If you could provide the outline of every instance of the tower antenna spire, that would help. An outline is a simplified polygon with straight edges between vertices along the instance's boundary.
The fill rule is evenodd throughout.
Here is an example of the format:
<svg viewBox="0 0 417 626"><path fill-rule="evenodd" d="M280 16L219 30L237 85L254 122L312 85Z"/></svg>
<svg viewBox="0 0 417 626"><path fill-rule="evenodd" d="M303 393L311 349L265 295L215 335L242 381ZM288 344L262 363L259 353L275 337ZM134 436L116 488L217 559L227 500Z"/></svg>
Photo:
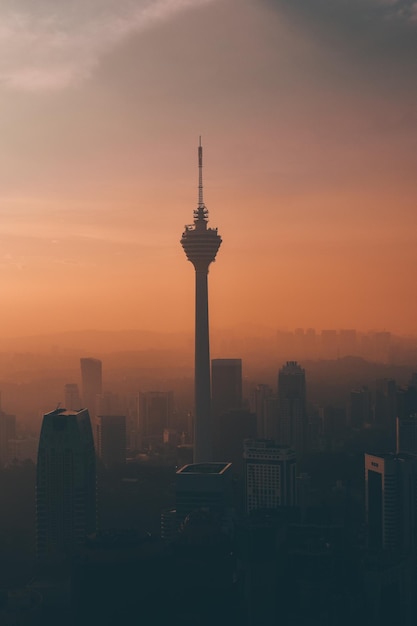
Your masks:
<svg viewBox="0 0 417 626"><path fill-rule="evenodd" d="M199 138L198 155L199 178L198 195L198 209L204 209L203 192L203 176L202 172L203 166L203 150L201 142L201 134Z"/></svg>

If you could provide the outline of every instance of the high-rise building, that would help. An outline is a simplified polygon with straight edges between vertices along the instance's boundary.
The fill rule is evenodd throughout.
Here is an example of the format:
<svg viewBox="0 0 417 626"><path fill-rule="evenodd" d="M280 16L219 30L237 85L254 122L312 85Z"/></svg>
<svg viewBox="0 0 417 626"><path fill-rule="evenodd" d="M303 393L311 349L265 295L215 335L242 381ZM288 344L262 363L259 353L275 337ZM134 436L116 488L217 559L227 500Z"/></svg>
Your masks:
<svg viewBox="0 0 417 626"><path fill-rule="evenodd" d="M355 329L341 329L339 335L339 357L349 356L353 356L357 354L357 334Z"/></svg>
<svg viewBox="0 0 417 626"><path fill-rule="evenodd" d="M120 466L126 462L126 417L121 415L100 415L96 417L97 441L97 452L104 465L108 468Z"/></svg>
<svg viewBox="0 0 417 626"><path fill-rule="evenodd" d="M78 384L74 383L65 384L64 391L64 406L69 410L77 410L82 408L82 403L80 395L79 390Z"/></svg>
<svg viewBox="0 0 417 626"><path fill-rule="evenodd" d="M243 454L245 466L245 491L246 509L248 513L257 509L275 509L279 507L296 505L296 455L293 449L277 445L273 440L261 439L248 440L244 442Z"/></svg>
<svg viewBox="0 0 417 626"><path fill-rule="evenodd" d="M397 410L397 386L395 380L391 379L379 379L376 383L375 404L374 419L375 423L390 429L394 427Z"/></svg>
<svg viewBox="0 0 417 626"><path fill-rule="evenodd" d="M180 524L190 513L197 510L206 509L211 513L225 519L230 517L232 504L232 481L231 464L225 462L219 463L212 462L187 465L176 472L176 503L177 519Z"/></svg>
<svg viewBox="0 0 417 626"><path fill-rule="evenodd" d="M242 359L213 359L211 372L212 376L212 415L219 415L233 409L240 409L242 406Z"/></svg>
<svg viewBox="0 0 417 626"><path fill-rule="evenodd" d="M366 424L372 423L372 403L370 390L366 387L362 387L361 389L351 390L348 410L350 427L355 428L361 428Z"/></svg>
<svg viewBox="0 0 417 626"><path fill-rule="evenodd" d="M321 343L321 354L322 358L327 359L334 359L338 357L338 334L336 330L332 329L326 329L321 331L321 337L320 335Z"/></svg>
<svg viewBox="0 0 417 626"><path fill-rule="evenodd" d="M404 552L415 552L416 544L417 500L417 459L414 455L402 454L389 454L379 455L365 454L365 504L368 533L368 544L370 549L378 551L385 550Z"/></svg>
<svg viewBox="0 0 417 626"><path fill-rule="evenodd" d="M214 261L222 241L216 229L208 228L208 211L203 201L202 162L202 149L201 141L198 150L199 181L198 194L198 207L194 211L194 221L192 225L186 226L181 239L181 244L188 259L193 265L195 269L196 286L195 301L195 409L194 432L194 459L195 463L208 462L212 459L210 423L210 362L209 339L208 292L208 272L210 264Z"/></svg>
<svg viewBox="0 0 417 626"><path fill-rule="evenodd" d="M89 358L80 358L82 386L82 396L84 408L88 409L90 417L93 421L97 413L97 395L102 394L102 363L99 359L87 357Z"/></svg>
<svg viewBox="0 0 417 626"><path fill-rule="evenodd" d="M69 411L62 407L44 415L39 442L36 487L37 543L37 557L41 563L53 563L69 559L85 541L86 536L94 532L96 528L96 487L95 454L90 420L88 410Z"/></svg>
<svg viewBox="0 0 417 626"><path fill-rule="evenodd" d="M109 391L100 394L96 396L96 407L97 415L119 415L123 413L121 409L121 403L118 394Z"/></svg>
<svg viewBox="0 0 417 626"><path fill-rule="evenodd" d="M2 409L0 404L0 467L8 463L13 457L10 443L16 439L16 416L5 413ZM1 401L1 395L0 397L0 403Z"/></svg>
<svg viewBox="0 0 417 626"><path fill-rule="evenodd" d="M402 418L403 417L405 418L417 413L417 387L411 384L397 389L397 415Z"/></svg>
<svg viewBox="0 0 417 626"><path fill-rule="evenodd" d="M308 427L306 405L306 390L305 371L296 361L289 361L280 369L278 377L278 443L292 448L296 451L297 456L301 456L304 451L306 443Z"/></svg>
<svg viewBox="0 0 417 626"><path fill-rule="evenodd" d="M242 409L234 409L213 417L213 459L220 461L227 461L232 463L234 474L243 474L243 461L242 452L244 440L256 438L257 434L256 415L248 410Z"/></svg>
<svg viewBox="0 0 417 626"><path fill-rule="evenodd" d="M257 424L257 438L273 438L268 436L268 417L269 413L268 408L268 400L272 397L273 393L272 388L266 384L258 384L254 390L251 397L251 410L256 414Z"/></svg>
<svg viewBox="0 0 417 626"><path fill-rule="evenodd" d="M145 392L139 392L138 399L138 443L139 447L155 444L161 444L163 441L164 430L170 428L173 411L173 400L174 396L172 391L149 391Z"/></svg>
<svg viewBox="0 0 417 626"><path fill-rule="evenodd" d="M412 454L417 456L417 414L407 416L398 416L396 419L396 450L397 454L402 453Z"/></svg>

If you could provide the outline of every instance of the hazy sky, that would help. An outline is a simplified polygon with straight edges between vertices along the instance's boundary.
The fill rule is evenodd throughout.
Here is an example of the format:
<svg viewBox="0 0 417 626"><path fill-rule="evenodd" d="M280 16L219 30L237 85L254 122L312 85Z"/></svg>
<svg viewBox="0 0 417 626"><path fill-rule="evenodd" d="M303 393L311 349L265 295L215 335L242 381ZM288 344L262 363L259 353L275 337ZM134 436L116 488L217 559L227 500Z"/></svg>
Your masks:
<svg viewBox="0 0 417 626"><path fill-rule="evenodd" d="M0 336L89 328L108 329L140 328L167 331L193 328L194 275L179 243L184 224L191 222L197 198L197 143L201 133L204 147L205 200L210 213L210 225L217 226L224 242L210 271L210 313L212 327L329 328L389 329L401 333L417 333L417 300L415 278L417 263L417 2L405 0L71 0L1 0L0 12L0 276L3 291Z"/></svg>

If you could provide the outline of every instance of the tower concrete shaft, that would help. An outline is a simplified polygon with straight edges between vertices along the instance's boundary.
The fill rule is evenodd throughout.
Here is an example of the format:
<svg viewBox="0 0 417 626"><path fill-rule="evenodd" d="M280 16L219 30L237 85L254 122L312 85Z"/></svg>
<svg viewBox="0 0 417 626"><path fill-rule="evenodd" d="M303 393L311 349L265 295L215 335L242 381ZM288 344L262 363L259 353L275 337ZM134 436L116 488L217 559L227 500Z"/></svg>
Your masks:
<svg viewBox="0 0 417 626"><path fill-rule="evenodd" d="M181 239L181 244L189 261L194 265L196 278L195 309L195 408L194 431L194 463L208 462L212 460L211 455L210 388L210 361L209 338L208 295L208 275L209 265L214 261L222 240L216 229L207 228L208 212L203 201L202 168L202 149L201 144L198 149L199 181L198 207L194 212L194 221L192 225L186 226Z"/></svg>

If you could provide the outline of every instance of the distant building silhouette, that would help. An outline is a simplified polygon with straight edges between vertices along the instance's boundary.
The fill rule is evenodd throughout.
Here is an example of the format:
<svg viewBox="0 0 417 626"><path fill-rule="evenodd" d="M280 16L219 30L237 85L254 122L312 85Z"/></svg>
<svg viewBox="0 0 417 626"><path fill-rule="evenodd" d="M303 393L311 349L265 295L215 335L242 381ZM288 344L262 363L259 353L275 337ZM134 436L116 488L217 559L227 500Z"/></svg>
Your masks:
<svg viewBox="0 0 417 626"><path fill-rule="evenodd" d="M198 149L199 181L198 206L194 213L194 221L192 225L186 226L181 239L181 243L188 259L194 266L195 270L196 284L195 351L195 409L194 432L194 461L198 463L212 461L211 441L210 414L210 362L209 339L208 296L208 274L209 266L215 259L218 250L222 241L216 229L207 228L208 212L203 200L202 164L202 149L201 144Z"/></svg>
<svg viewBox="0 0 417 626"><path fill-rule="evenodd" d="M227 461L232 463L233 467L233 472L239 474L243 474L243 458L242 453L244 440L248 438L256 438L257 434L256 415L248 410L242 409L234 409L213 417L213 458L219 461Z"/></svg>
<svg viewBox="0 0 417 626"><path fill-rule="evenodd" d="M245 497L247 514L256 509L275 509L279 507L296 505L296 456L294 451L290 448L277 445L274 441L265 439L249 439L244 442L243 454L245 467Z"/></svg>
<svg viewBox="0 0 417 626"><path fill-rule="evenodd" d="M417 413L417 387L412 384L406 386L398 388L397 393L397 415L401 418L405 418Z"/></svg>
<svg viewBox="0 0 417 626"><path fill-rule="evenodd" d="M146 392L140 392L138 396L138 447L146 446L154 444L163 444L164 430L170 428L173 411L174 396L172 391L148 391Z"/></svg>
<svg viewBox="0 0 417 626"><path fill-rule="evenodd" d="M78 384L74 383L66 383L64 389L64 406L69 410L77 410L82 408L82 403L79 390Z"/></svg>
<svg viewBox="0 0 417 626"><path fill-rule="evenodd" d="M16 440L16 416L14 415L8 414L3 411L0 405L0 467L6 465L9 461L13 460L11 442ZM0 400L1 402L1 395Z"/></svg>
<svg viewBox="0 0 417 626"><path fill-rule="evenodd" d="M336 359L339 355L338 334L336 330L332 329L326 329L321 331L321 354L322 358L329 359Z"/></svg>
<svg viewBox="0 0 417 626"><path fill-rule="evenodd" d="M306 388L305 371L296 361L289 361L280 369L278 377L278 432L277 443L293 448L296 451L297 457L302 455L306 445L308 425L307 421L306 402Z"/></svg>
<svg viewBox="0 0 417 626"><path fill-rule="evenodd" d="M260 438L274 438L270 435L269 418L271 412L269 409L269 401L273 394L272 388L266 384L258 384L253 392L251 400L251 409L256 414L257 424L257 436Z"/></svg>
<svg viewBox="0 0 417 626"><path fill-rule="evenodd" d="M374 420L376 424L383 426L393 433L395 428L395 421L397 413L397 387L394 379L383 379L377 380L376 387L375 399Z"/></svg>
<svg viewBox="0 0 417 626"><path fill-rule="evenodd" d="M242 406L242 359L212 359L212 416L219 415L233 409L240 409Z"/></svg>
<svg viewBox="0 0 417 626"><path fill-rule="evenodd" d="M43 563L54 563L71 558L85 541L86 537L96 529L96 487L95 454L90 420L88 410L71 411L59 408L44 415L42 425L39 445L36 484L36 503L37 525L36 539L38 560Z"/></svg>
<svg viewBox="0 0 417 626"><path fill-rule="evenodd" d="M103 393L96 396L96 409L97 415L119 415L124 414L121 408L121 403L118 395L112 392L108 391Z"/></svg>
<svg viewBox="0 0 417 626"><path fill-rule="evenodd" d="M350 395L349 410L349 421L351 428L361 428L366 424L372 423L372 403L370 390L366 387L362 387L361 389L351 391Z"/></svg>
<svg viewBox="0 0 417 626"><path fill-rule="evenodd" d="M398 416L396 419L396 450L397 454L402 453L412 454L417 456L417 414L407 416Z"/></svg>
<svg viewBox="0 0 417 626"><path fill-rule="evenodd" d="M106 468L113 468L122 465L126 462L126 417L121 415L100 415L96 417L97 440L97 453Z"/></svg>
<svg viewBox="0 0 417 626"><path fill-rule="evenodd" d="M91 419L93 420L97 413L97 395L102 394L102 363L99 359L93 358L80 358L82 386L82 397L84 408L88 409Z"/></svg>

